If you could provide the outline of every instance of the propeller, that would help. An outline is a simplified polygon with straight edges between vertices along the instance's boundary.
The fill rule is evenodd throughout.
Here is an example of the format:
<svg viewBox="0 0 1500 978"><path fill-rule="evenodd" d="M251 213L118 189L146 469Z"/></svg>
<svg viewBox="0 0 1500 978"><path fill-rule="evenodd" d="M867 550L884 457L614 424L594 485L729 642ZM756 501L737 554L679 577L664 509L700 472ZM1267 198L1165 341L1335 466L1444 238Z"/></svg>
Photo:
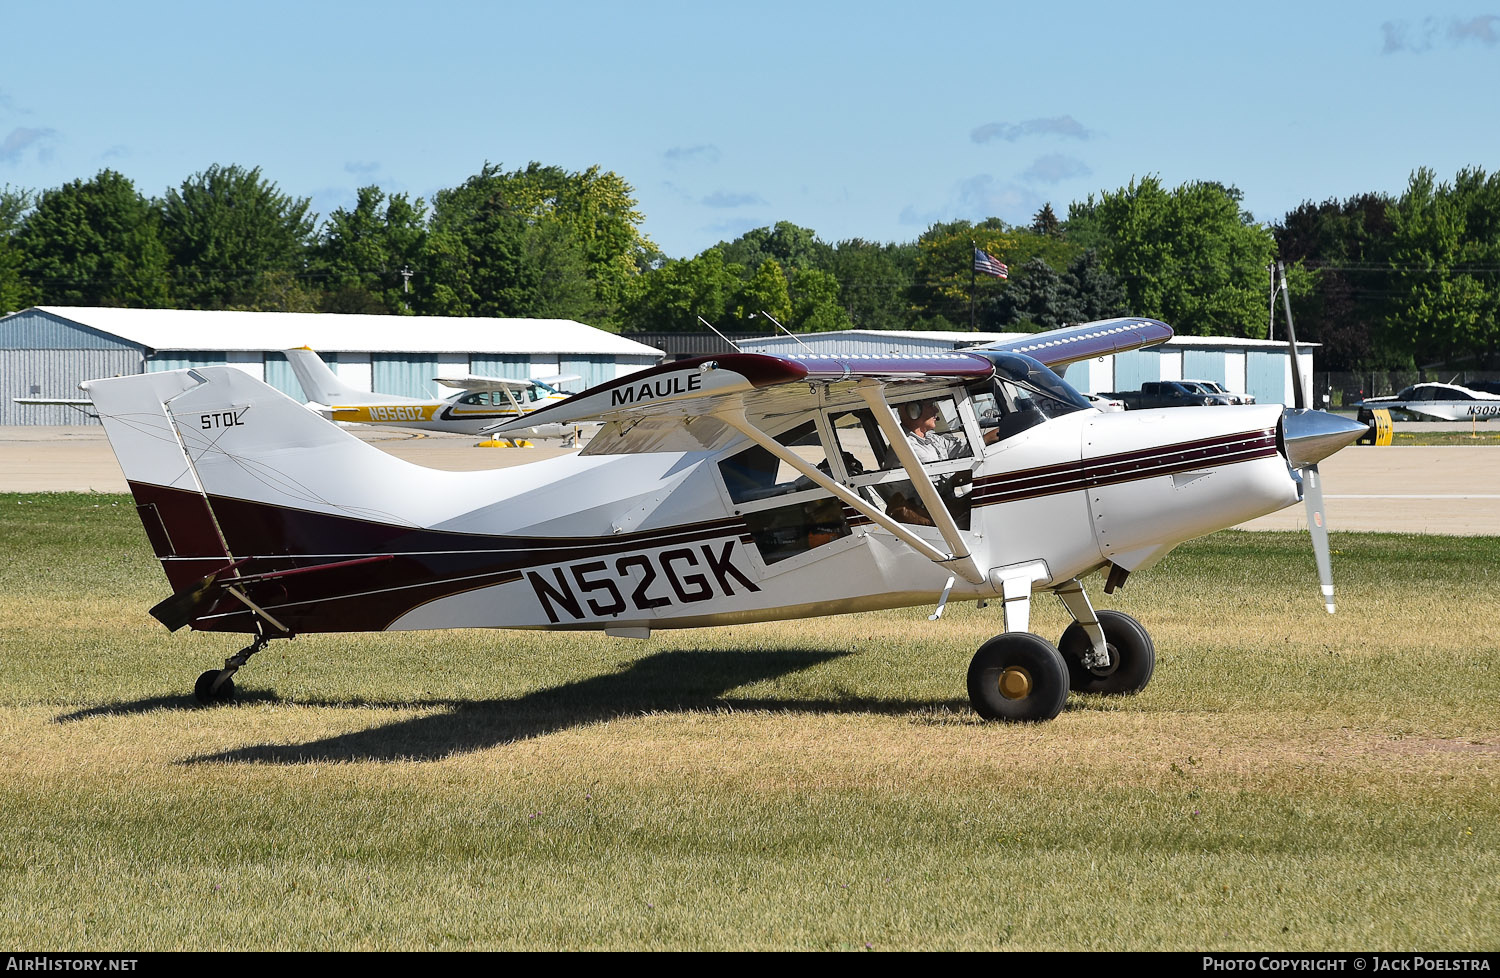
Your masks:
<svg viewBox="0 0 1500 978"><path fill-rule="evenodd" d="M1358 439L1368 426L1321 411L1308 408L1297 348L1284 264L1277 262L1278 286L1282 296L1286 320L1294 389L1294 407L1283 414L1283 437L1289 462L1299 473L1324 604L1328 614L1335 611L1329 540L1324 511L1324 497L1317 462Z"/></svg>

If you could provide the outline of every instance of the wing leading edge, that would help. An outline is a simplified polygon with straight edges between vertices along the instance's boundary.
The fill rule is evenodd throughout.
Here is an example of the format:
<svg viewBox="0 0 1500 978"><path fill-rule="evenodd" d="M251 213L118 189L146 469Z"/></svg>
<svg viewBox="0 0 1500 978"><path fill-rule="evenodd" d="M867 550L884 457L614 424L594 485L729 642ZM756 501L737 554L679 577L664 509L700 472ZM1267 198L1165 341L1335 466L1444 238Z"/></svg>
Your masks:
<svg viewBox="0 0 1500 978"><path fill-rule="evenodd" d="M985 350L1026 354L1053 369L1090 358L1111 355L1160 344L1172 338L1174 330L1162 321L1139 317L1125 317L1086 323L999 342L981 347Z"/></svg>

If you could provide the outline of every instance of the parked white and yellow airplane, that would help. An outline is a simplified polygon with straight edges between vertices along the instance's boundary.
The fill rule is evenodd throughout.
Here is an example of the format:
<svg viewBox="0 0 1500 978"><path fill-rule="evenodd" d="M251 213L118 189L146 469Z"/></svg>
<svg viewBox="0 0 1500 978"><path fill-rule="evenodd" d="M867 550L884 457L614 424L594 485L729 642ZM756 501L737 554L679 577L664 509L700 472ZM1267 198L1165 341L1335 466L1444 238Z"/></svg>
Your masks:
<svg viewBox="0 0 1500 978"><path fill-rule="evenodd" d="M563 383L581 380L576 374L521 380L491 377L433 378L442 385L460 388L460 392L445 399L426 400L357 390L341 380L311 348L303 347L283 351L309 402L310 407L334 421L395 426L425 430L472 434L500 423L511 421L571 396L558 388ZM570 436L573 428L555 424L513 431L510 438L525 435Z"/></svg>

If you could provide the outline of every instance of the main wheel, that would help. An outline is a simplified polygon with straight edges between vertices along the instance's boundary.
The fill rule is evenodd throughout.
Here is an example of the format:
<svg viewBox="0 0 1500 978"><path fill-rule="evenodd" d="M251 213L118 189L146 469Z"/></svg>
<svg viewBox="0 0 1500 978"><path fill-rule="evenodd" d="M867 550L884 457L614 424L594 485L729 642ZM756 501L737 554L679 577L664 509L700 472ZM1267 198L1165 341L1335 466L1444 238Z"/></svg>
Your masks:
<svg viewBox="0 0 1500 978"><path fill-rule="evenodd" d="M1013 721L1049 721L1061 711L1068 693L1067 668L1058 650L1043 638L1026 632L1007 632L993 638L980 647L972 660L968 673L968 690L973 708L985 719Z"/></svg>
<svg viewBox="0 0 1500 978"><path fill-rule="evenodd" d="M1083 659L1093 646L1082 626L1076 622L1068 626L1059 642L1059 649L1067 665L1070 689L1079 692L1125 695L1138 693L1148 685L1154 671L1154 645L1147 631L1133 617L1119 611L1105 610L1096 613L1105 635L1109 661L1103 668L1093 669L1084 665Z"/></svg>
<svg viewBox="0 0 1500 978"><path fill-rule="evenodd" d="M206 706L227 703L234 699L235 689L232 677L226 678L216 691L212 686L222 670L210 670L200 675L195 684L194 693L195 697L199 703Z"/></svg>

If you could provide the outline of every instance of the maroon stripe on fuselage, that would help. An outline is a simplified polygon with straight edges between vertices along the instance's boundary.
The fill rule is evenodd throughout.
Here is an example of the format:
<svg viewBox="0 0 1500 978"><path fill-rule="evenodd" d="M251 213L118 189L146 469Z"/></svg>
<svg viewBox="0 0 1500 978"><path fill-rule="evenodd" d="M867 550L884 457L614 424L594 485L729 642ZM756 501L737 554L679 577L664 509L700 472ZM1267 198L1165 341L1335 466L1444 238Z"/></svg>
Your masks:
<svg viewBox="0 0 1500 978"><path fill-rule="evenodd" d="M1121 483L1268 457L1277 454L1275 429L1265 429L1121 453L1073 463L1065 463L985 477L975 482L974 505L985 505Z"/></svg>
<svg viewBox="0 0 1500 978"><path fill-rule="evenodd" d="M239 499L212 497L212 506L234 556L249 559L239 572L248 576L295 568L315 568L327 564L344 564L297 575L245 583L247 595L295 632L381 630L413 608L441 597L517 580L524 569L636 551L744 537L749 532L742 519L729 518L658 529L591 537L539 537L472 534L403 526L362 518L322 513ZM176 590L223 566L225 558L207 553L181 554L162 561ZM254 627L250 613L234 598L227 595L192 625L205 630L250 631ZM168 513L177 508L204 505L198 493L141 484L133 486ZM391 560L348 564L350 556L391 555Z"/></svg>

